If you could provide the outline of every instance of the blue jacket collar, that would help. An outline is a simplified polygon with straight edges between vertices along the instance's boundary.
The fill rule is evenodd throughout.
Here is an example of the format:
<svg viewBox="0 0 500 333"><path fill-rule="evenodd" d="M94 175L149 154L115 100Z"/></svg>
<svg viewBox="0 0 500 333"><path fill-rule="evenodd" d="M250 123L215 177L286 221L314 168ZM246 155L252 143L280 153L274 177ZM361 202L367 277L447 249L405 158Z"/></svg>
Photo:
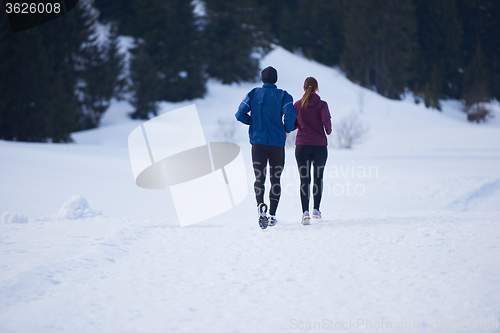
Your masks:
<svg viewBox="0 0 500 333"><path fill-rule="evenodd" d="M263 86L263 88L276 88L278 87L274 84L270 83L264 83Z"/></svg>

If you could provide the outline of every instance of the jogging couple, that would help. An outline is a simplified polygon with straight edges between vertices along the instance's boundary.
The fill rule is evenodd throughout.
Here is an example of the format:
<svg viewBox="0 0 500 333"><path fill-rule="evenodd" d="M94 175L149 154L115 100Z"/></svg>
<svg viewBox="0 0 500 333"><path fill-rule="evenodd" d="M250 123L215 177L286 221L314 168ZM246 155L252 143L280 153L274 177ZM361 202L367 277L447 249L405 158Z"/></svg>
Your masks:
<svg viewBox="0 0 500 333"><path fill-rule="evenodd" d="M264 84L261 88L255 88L249 92L241 103L235 116L237 120L249 126L249 135L252 148L252 159L255 177L254 187L258 210L259 224L262 229L277 225L276 213L281 193L280 177L284 167L286 138L293 130L297 129L295 157L297 162L300 178L300 195L303 213L301 223L306 226L310 224L309 204L311 176L311 170L313 175L313 204L312 218L321 218L320 205L322 194L324 168L327 160L327 135L331 134L331 118L327 103L318 96L318 82L312 77L306 78L304 84L304 94L302 99L293 104L293 97L285 91L277 88L276 84L278 77L276 69L267 66L261 73L261 77ZM264 201L266 170L268 162L269 166L271 187L269 193L269 217L267 216L268 208Z"/></svg>

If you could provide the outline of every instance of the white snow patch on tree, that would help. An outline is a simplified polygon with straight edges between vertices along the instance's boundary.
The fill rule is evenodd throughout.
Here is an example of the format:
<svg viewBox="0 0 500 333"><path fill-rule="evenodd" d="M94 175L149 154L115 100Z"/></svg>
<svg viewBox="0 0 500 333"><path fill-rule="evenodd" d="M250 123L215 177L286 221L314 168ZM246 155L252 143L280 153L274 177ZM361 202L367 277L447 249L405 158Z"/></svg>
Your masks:
<svg viewBox="0 0 500 333"><path fill-rule="evenodd" d="M197 17L202 17L206 16L206 9L204 1L198 0L193 0L191 3L193 7L193 14Z"/></svg>

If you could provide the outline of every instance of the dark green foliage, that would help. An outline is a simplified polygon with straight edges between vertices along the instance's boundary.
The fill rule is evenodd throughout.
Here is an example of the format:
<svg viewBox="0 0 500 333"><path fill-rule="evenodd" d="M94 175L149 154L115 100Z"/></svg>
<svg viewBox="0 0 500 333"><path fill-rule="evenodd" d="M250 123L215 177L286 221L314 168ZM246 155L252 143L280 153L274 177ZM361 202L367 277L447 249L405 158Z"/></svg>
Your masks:
<svg viewBox="0 0 500 333"><path fill-rule="evenodd" d="M132 21L134 17L134 6L136 1L132 0L128 1L118 0L94 0L94 5L99 11L99 21L106 24L112 22L116 22L119 28L118 35L133 35L133 29L135 28Z"/></svg>
<svg viewBox="0 0 500 333"><path fill-rule="evenodd" d="M157 113L157 103L163 100L175 102L204 96L207 77L214 77L225 83L252 81L258 77L260 58L269 51L273 43L325 64L342 68L350 79L391 98L397 98L411 90L416 101L440 110L440 99L455 98L463 100L468 114L479 119L483 111L477 108L494 97L500 100L500 0L317 0L313 2L309 0L204 0L206 16L195 17L191 0L95 0L83 2L68 14L38 27L15 34L11 33L4 12L0 23L0 139L14 140L68 142L72 131L96 127L113 97L121 97L126 87L131 93L129 98L135 109L131 117L145 119ZM128 71L124 71L123 57L118 54L117 35L131 35L134 40ZM111 27L110 40L97 42L94 28L96 18ZM91 3L100 11L91 15Z"/></svg>
<svg viewBox="0 0 500 333"><path fill-rule="evenodd" d="M347 74L350 79L391 98L399 98L402 93L412 90L417 102L423 101L427 107L440 109L439 99L464 97L464 85L463 70L469 66L476 51L476 40L480 39L487 68L490 73L487 84L490 97L499 97L500 91L500 1L490 0L445 0L441 1L421 0L332 0L328 1L280 0L275 2L257 1L261 10L267 10L268 14L262 14L264 30L269 29L269 40L293 51L300 51L307 57L328 65L339 65Z"/></svg>
<svg viewBox="0 0 500 333"><path fill-rule="evenodd" d="M460 22L458 21L455 0L446 0L440 1L422 0L420 1L415 1L416 11L416 16L418 24L418 39L419 47L417 55L415 59L415 65L417 72L413 85L417 93L422 94L427 107L431 107L440 109L439 98L448 97L457 98L459 94L460 80L460 74L458 71L460 64L459 49L460 51L461 28Z"/></svg>
<svg viewBox="0 0 500 333"><path fill-rule="evenodd" d="M130 117L144 119L157 114L156 106L159 101L164 100L174 102L202 97L206 91L205 85L206 79L204 72L206 52L201 45L201 36L196 26L192 6L189 1L181 0L140 0L130 1L124 4L118 2L101 0L96 2L96 6L101 12L100 16L103 22L112 22L117 25L118 33L134 36L135 46L131 51L132 57L130 64L130 89L132 93L131 103L136 108Z"/></svg>
<svg viewBox="0 0 500 333"><path fill-rule="evenodd" d="M48 113L48 109L45 95L51 92L50 85L46 84L46 75L51 72L46 60L48 56L44 53L42 36L34 31L29 30L13 34L8 29L2 30L7 31L4 35L0 76L2 80L1 98L2 102L0 112L0 138L8 140L31 141L44 141L47 137L44 113Z"/></svg>
<svg viewBox="0 0 500 333"><path fill-rule="evenodd" d="M69 135L75 128L75 111L77 106L74 91L76 77L72 66L74 51L78 51L80 33L78 29L72 30L76 21L75 15L79 14L72 11L67 15L38 27L17 33L7 33L6 48L2 58L3 67L0 75L5 82L4 90L8 97L2 111L2 125L0 131L0 137L6 140L67 142L71 140Z"/></svg>
<svg viewBox="0 0 500 333"><path fill-rule="evenodd" d="M108 41L101 45L93 43L84 49L85 57L80 58L79 67L83 69L78 72L79 81L77 87L77 92L79 97L79 103L78 130L88 129L97 127L103 114L109 107L111 98L115 96L118 98L125 85L124 78L120 77L124 67L123 60L123 56L118 53L118 47L116 37L116 32L112 30Z"/></svg>
<svg viewBox="0 0 500 333"><path fill-rule="evenodd" d="M37 27L14 34L2 29L0 36L1 59L0 74L2 81L0 88L0 138L10 140L46 142L71 142L70 133L75 130L96 127L114 92L118 70L110 65L119 58L112 46L97 47L92 28L94 22L86 2L82 2L79 6L66 15Z"/></svg>
<svg viewBox="0 0 500 333"><path fill-rule="evenodd" d="M158 52L153 58L159 69L159 75L162 80L160 95L160 99L175 102L202 97L206 91L205 85L206 81L205 75L203 71L204 65L203 52L199 46L200 35L194 23L194 16L192 10L192 5L184 0L171 0L167 3L166 12L166 19L164 27L157 37L151 38L157 45Z"/></svg>
<svg viewBox="0 0 500 333"><path fill-rule="evenodd" d="M481 49L490 75L488 84L490 97L494 97L500 100L500 1L492 0L457 0L458 16L463 27L463 31L460 56L462 65L464 69L470 65L474 56L477 52L478 40L480 43Z"/></svg>
<svg viewBox="0 0 500 333"><path fill-rule="evenodd" d="M157 94L157 100L173 100L191 98L184 90L198 91L199 85L188 85L189 80L180 80L176 73L186 73L187 65L181 65L177 57L170 52L172 43L177 43L181 57L190 59L191 71L187 77L196 78L204 85L204 73L228 83L252 80L258 75L258 58L267 52L269 43L276 43L289 50L301 52L307 57L331 66L339 65L351 79L390 98L398 98L409 90L428 107L440 109L439 100L449 98L469 99L464 71L470 73L477 44L480 40L485 65L489 74L486 83L481 80L485 98L500 97L500 1L492 0L319 0L312 2L308 0L236 0L232 1L205 0L206 16L199 20L197 34L189 33L193 19L188 12L186 1L183 5L174 1L136 0L125 3L112 0L96 0L96 5L101 8L101 17L104 21L113 19L120 23L120 33L133 35L143 43L144 51L157 68L157 77L162 82L157 92L153 88L143 89L151 96ZM134 84L134 88L157 79L138 79L142 73L130 74L142 83ZM175 17L169 16L172 25L164 25L164 16L175 12ZM181 43L171 31L173 27L183 38ZM165 80L166 76L176 84L170 85ZM161 65L165 61L169 66Z"/></svg>
<svg viewBox="0 0 500 333"><path fill-rule="evenodd" d="M371 88L372 84L372 70L374 62L374 45L375 41L372 35L372 30L375 23L371 13L376 4L368 1L366 5L362 5L362 1L358 0L350 3L346 15L344 31L345 45L341 57L341 66L347 74L348 77L366 87Z"/></svg>
<svg viewBox="0 0 500 333"><path fill-rule="evenodd" d="M5 124L8 120L4 118L7 111L7 106L10 100L9 93L9 83L5 75L8 73L10 64L11 57L8 49L8 35L10 34L8 31L9 28L6 15L0 13L0 55L3 55L0 62L0 77L5 79L0 79L0 139L2 139L5 134L4 133L7 129Z"/></svg>
<svg viewBox="0 0 500 333"><path fill-rule="evenodd" d="M286 14L286 10L290 8L294 1L292 0L277 0L273 1L263 0L249 0L247 2L248 6L252 8L251 24L254 24L267 41L278 44L278 43L283 46L283 43L279 41L279 36L281 33L281 26Z"/></svg>
<svg viewBox="0 0 500 333"><path fill-rule="evenodd" d="M412 67L413 60L417 46L415 41L416 27L414 8L410 0L375 0L367 2L362 0L353 0L348 3L347 9L348 13L344 27L345 46L341 56L341 64L350 79L361 83L365 87L374 88L378 93L391 98L398 98L405 90L409 81L413 79L415 73Z"/></svg>
<svg viewBox="0 0 500 333"><path fill-rule="evenodd" d="M132 50L133 59L131 65L130 77L132 84L131 90L135 93L131 103L136 110L130 115L134 119L149 119L150 115L157 115L157 101L159 100L161 81L158 75L158 71L147 51L143 43Z"/></svg>
<svg viewBox="0 0 500 333"><path fill-rule="evenodd" d="M339 65L347 74L349 78L390 98L397 98L406 91L413 90L417 102L422 100L427 107L440 109L439 99L454 98L462 99L465 93L463 70L469 67L476 52L476 43L480 40L485 61L489 74L487 85L488 98L500 96L500 1L490 0L445 0L441 1L421 0L371 0L317 1L292 0L275 2L280 11L272 15L278 22L271 25L273 41L292 51L302 51L305 56L329 65Z"/></svg>
<svg viewBox="0 0 500 333"><path fill-rule="evenodd" d="M264 18L260 18L259 14L265 14L252 5L252 1L232 0L234 1L206 0L206 23L204 27L203 36L207 50L207 73L212 77L220 79L223 83L228 84L235 82L250 81L255 80L259 72L259 57L269 51L269 44L264 37L265 31L268 26L264 24ZM259 21L267 27L262 29L256 28Z"/></svg>
<svg viewBox="0 0 500 333"><path fill-rule="evenodd" d="M478 40L475 54L473 55L470 65L464 70L463 97L465 104L465 110L468 114L468 119L471 121L475 121L479 122L485 119L489 114L489 110L480 103L487 102L491 97L488 84L489 78L487 63L482 50L480 41Z"/></svg>
<svg viewBox="0 0 500 333"><path fill-rule="evenodd" d="M328 65L336 65L339 61L339 57L344 45L344 39L342 32L344 17L344 11L346 6L342 0L318 0L314 2L303 0L293 0L289 1L281 1L279 9L280 15L275 15L276 19L279 23L274 24L273 36L276 42L285 48L292 51L300 51L307 57Z"/></svg>
<svg viewBox="0 0 500 333"><path fill-rule="evenodd" d="M344 38L342 34L343 30L343 13L346 7L341 0L319 0L311 7L309 12L305 11L310 23L310 29L306 31L305 38L303 49L306 56L314 59L327 65L334 65L338 64L340 56L344 46Z"/></svg>

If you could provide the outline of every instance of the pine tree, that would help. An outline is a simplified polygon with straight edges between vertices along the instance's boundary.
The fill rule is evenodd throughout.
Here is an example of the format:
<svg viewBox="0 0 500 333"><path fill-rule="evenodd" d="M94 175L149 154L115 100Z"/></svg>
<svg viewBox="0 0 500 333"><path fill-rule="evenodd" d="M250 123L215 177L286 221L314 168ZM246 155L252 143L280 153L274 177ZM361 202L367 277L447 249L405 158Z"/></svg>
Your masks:
<svg viewBox="0 0 500 333"><path fill-rule="evenodd" d="M344 27L344 35L345 45L341 58L341 64L350 78L368 87L374 87L377 92L389 98L399 98L415 74L412 65L413 59L417 45L415 41L416 26L414 8L410 0L377 0L371 1L353 0L348 3L348 14Z"/></svg>
<svg viewBox="0 0 500 333"><path fill-rule="evenodd" d="M329 65L335 65L339 62L339 58L342 50L344 41L342 35L344 4L342 0L320 0L313 2L305 0L297 0L297 5L293 9L289 22L293 22L291 28L295 30L293 35L288 38L292 41L291 51L299 50L307 57L322 63Z"/></svg>
<svg viewBox="0 0 500 333"><path fill-rule="evenodd" d="M78 88L82 86L88 86L88 82L83 77L88 65L87 59L90 55L92 47L96 42L96 36L93 30L95 20L90 12L91 8L87 2L80 2L76 8L58 19L49 22L39 27L46 41L46 46L50 53L49 61L51 68L48 78L52 84L50 85L51 93L47 95L48 109L45 114L48 120L48 135L56 142L64 142L71 141L70 133L76 130L87 128L85 119L80 118L83 111L81 101L89 97Z"/></svg>
<svg viewBox="0 0 500 333"><path fill-rule="evenodd" d="M490 96L489 87L489 76L487 63L482 50L480 40L478 39L475 53L469 66L464 71L463 80L464 78L463 88L464 90L463 97L467 106L471 106L477 103L488 101Z"/></svg>
<svg viewBox="0 0 500 333"><path fill-rule="evenodd" d="M367 2L359 0L352 0L347 7L347 14L344 26L344 37L345 43L343 51L340 58L341 67L350 79L361 84L363 87L371 88L373 84L372 75L374 64L375 42L376 43L374 30L375 26L374 17L377 3L371 1Z"/></svg>
<svg viewBox="0 0 500 333"><path fill-rule="evenodd" d="M78 129L81 130L97 127L103 114L109 107L111 98L119 95L124 86L124 79L120 77L123 70L123 56L118 53L118 49L116 31L112 27L109 38L102 46L94 41L86 46L83 50L83 56L80 61L78 74L79 82L78 89L80 112L78 119Z"/></svg>
<svg viewBox="0 0 500 333"><path fill-rule="evenodd" d="M269 40L293 52L297 51L301 52L307 57L328 65L334 65L338 64L340 55L342 51L344 42L342 32L345 5L343 0L320 0L313 2L305 0L291 0L287 1L263 1L259 2L259 8L262 14L259 14L261 24L267 25L271 31L267 35L271 36Z"/></svg>
<svg viewBox="0 0 500 333"><path fill-rule="evenodd" d="M102 114L107 106L115 85L113 80L117 77L112 71L108 59L105 66L102 58L96 56L95 41L92 28L94 22L90 12L89 3L81 2L79 6L63 16L37 27L14 34L9 32L0 34L1 61L0 74L3 82L0 86L0 137L6 140L67 142L71 141L70 133L78 129L88 127L88 118L82 117L83 112ZM94 81L91 80L94 66L100 67ZM92 125L97 126L98 116ZM94 103L81 103L94 100ZM103 55L103 49L98 52ZM95 86L101 84L100 88Z"/></svg>
<svg viewBox="0 0 500 333"><path fill-rule="evenodd" d="M298 9L298 0L289 0L284 3L281 9L282 13L280 20L278 21L278 25L275 31L273 31L273 35L280 45L286 49L293 52L300 49L301 42L299 36L301 36L301 30L303 27L303 23L297 19Z"/></svg>
<svg viewBox="0 0 500 333"><path fill-rule="evenodd" d="M158 75L158 70L148 53L144 44L140 44L132 50L132 59L130 67L130 77L132 84L131 89L134 93L131 103L135 109L131 114L132 119L149 119L151 115L157 116L157 103L160 99L160 92L159 92L162 82Z"/></svg>
<svg viewBox="0 0 500 333"><path fill-rule="evenodd" d="M15 34L10 32L10 28L7 28L3 35L0 72L2 79L2 109L0 113L0 138L7 140L28 141L44 141L47 137L46 121L44 114L47 110L45 95L50 92L50 85L47 81L47 74L51 73L47 61L47 53L43 46L43 39L37 28L24 31Z"/></svg>
<svg viewBox="0 0 500 333"><path fill-rule="evenodd" d="M188 2L181 0L146 0L133 3L134 15L131 22L136 43L135 48L131 50L132 58L130 67L131 89L134 96L131 102L137 109L130 115L134 118L147 119L151 114L156 115L156 105L158 101L164 100L174 102L202 97L206 91L205 85L206 79L203 70L203 53L199 45L199 33L196 28L192 5Z"/></svg>
<svg viewBox="0 0 500 333"><path fill-rule="evenodd" d="M464 69L470 67L473 57L477 55L477 43L480 42L482 52L489 74L488 90L491 96L500 100L500 2L492 0L457 0L458 16L463 28L462 40L460 49L461 63ZM465 86L463 92L465 95ZM464 77L464 85L466 80Z"/></svg>
<svg viewBox="0 0 500 333"><path fill-rule="evenodd" d="M207 22L205 27L203 36L207 42L207 72L209 76L220 79L225 84L244 81L252 81L258 76L259 58L269 50L268 42L264 39L265 29L259 29L258 25L261 21L258 16L258 12L251 6L251 2L239 0L228 1L218 0L206 0Z"/></svg>
<svg viewBox="0 0 500 333"><path fill-rule="evenodd" d="M160 35L160 51L156 56L160 72L160 77L164 78L160 92L160 99L168 101L175 102L203 97L206 92L206 79L204 69L203 51L200 42L201 35L197 29L193 12L193 5L189 2L182 0L170 0L167 5L166 11L167 15L166 20L166 24Z"/></svg>
<svg viewBox="0 0 500 333"><path fill-rule="evenodd" d="M468 113L468 120L478 122L486 120L490 114L490 110L482 103L489 101L490 97L488 68L487 63L482 51L480 41L478 37L476 52L469 66L465 69L464 74L463 95L465 107L465 112Z"/></svg>
<svg viewBox="0 0 500 333"><path fill-rule="evenodd" d="M8 31L9 28L6 19L0 19L0 77L5 78L0 80L0 139L4 138L2 135L4 130L3 125L4 122L3 117L7 109L8 104L10 99L9 94L7 75L9 69L10 61L10 57L7 53L8 51L8 47L7 34L11 32Z"/></svg>
<svg viewBox="0 0 500 333"><path fill-rule="evenodd" d="M345 6L343 0L319 0L310 6L310 17L312 42L310 46L311 50L311 58L319 62L332 66L339 64L340 55L343 49L344 41L342 34L343 22L343 14L345 10Z"/></svg>
<svg viewBox="0 0 500 333"><path fill-rule="evenodd" d="M422 90L417 87L424 87L422 92L426 101L426 106L440 109L439 99L449 97L458 97L461 84L458 70L460 63L459 52L461 36L461 26L458 20L457 11L455 0L445 0L437 2L429 0L415 0L416 14L418 26L418 38L419 48L417 57L415 57L415 66L417 69L417 74L415 78L415 85L417 90Z"/></svg>
<svg viewBox="0 0 500 333"><path fill-rule="evenodd" d="M437 65L434 65L431 76L429 82L425 82L424 88L422 92L425 105L428 108L433 108L441 111L441 105L439 101L441 97L441 93L442 77L443 79L442 73L440 69Z"/></svg>
<svg viewBox="0 0 500 333"><path fill-rule="evenodd" d="M133 23L134 15L134 8L137 4L137 0L129 0L125 1L121 0L94 0L93 3L94 7L99 10L99 21L105 24L113 22L117 26L117 35L129 35L131 36L135 35L134 31L135 27Z"/></svg>
<svg viewBox="0 0 500 333"><path fill-rule="evenodd" d="M247 0L246 2L248 6L252 8L251 24L254 24L261 33L264 39L271 43L280 44L279 36L281 35L281 26L285 13L286 9L293 5L293 0L276 0L272 1L264 0Z"/></svg>

